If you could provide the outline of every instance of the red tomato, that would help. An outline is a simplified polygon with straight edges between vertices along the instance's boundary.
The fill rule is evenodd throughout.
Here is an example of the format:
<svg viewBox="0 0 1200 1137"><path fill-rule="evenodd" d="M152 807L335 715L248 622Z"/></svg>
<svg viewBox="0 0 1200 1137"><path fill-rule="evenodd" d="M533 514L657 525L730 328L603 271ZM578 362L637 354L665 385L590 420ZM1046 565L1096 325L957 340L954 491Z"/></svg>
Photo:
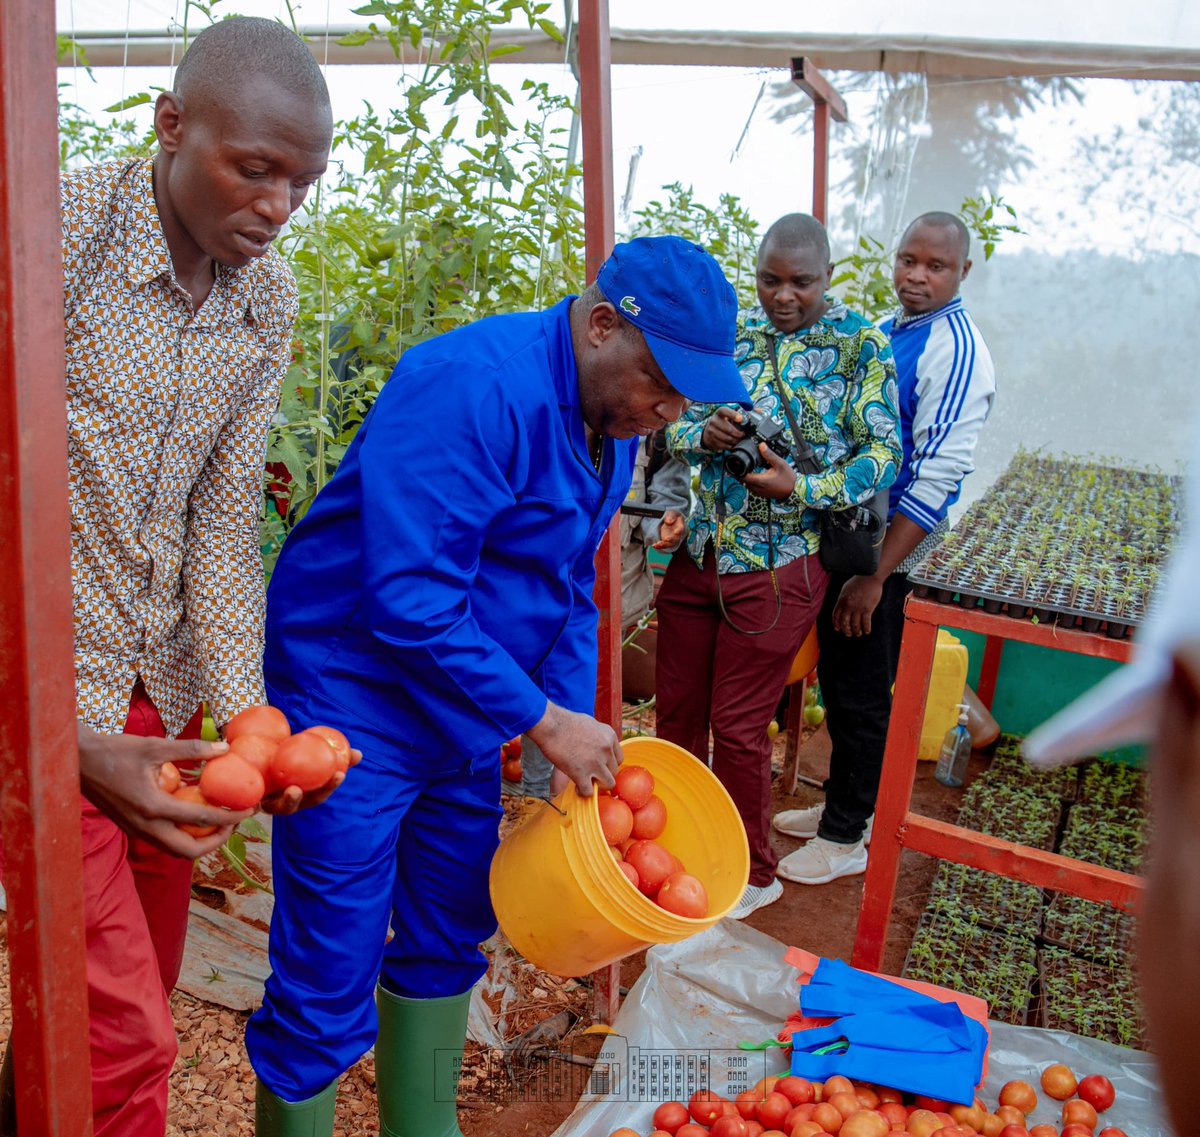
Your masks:
<svg viewBox="0 0 1200 1137"><path fill-rule="evenodd" d="M523 775L523 767L520 759L508 758L503 761L502 766L502 777L506 780L512 783L519 783Z"/></svg>
<svg viewBox="0 0 1200 1137"><path fill-rule="evenodd" d="M934 1111L922 1108L912 1110L907 1119L906 1126L907 1131L915 1137L929 1137L942 1126Z"/></svg>
<svg viewBox="0 0 1200 1137"><path fill-rule="evenodd" d="M855 1089L855 1094L863 1108L872 1110L876 1109L880 1101L879 1096L873 1089L868 1086L857 1086Z"/></svg>
<svg viewBox="0 0 1200 1137"><path fill-rule="evenodd" d="M935 1099L921 1095L915 1095L915 1104L917 1108L924 1109L934 1113L945 1112L948 1108L949 1103L939 1099Z"/></svg>
<svg viewBox="0 0 1200 1137"><path fill-rule="evenodd" d="M295 785L305 792L316 790L325 785L337 771L337 763L332 748L322 739L309 733L302 733L288 738L281 742L271 760L269 768L269 780L272 787L279 790Z"/></svg>
<svg viewBox="0 0 1200 1137"><path fill-rule="evenodd" d="M782 1128L789 1133L800 1123L811 1121L813 1112L816 1106L814 1101L793 1106L786 1117Z"/></svg>
<svg viewBox="0 0 1200 1137"><path fill-rule="evenodd" d="M279 745L278 740L261 735L246 734L238 737L230 743L230 753L234 753L257 769L265 778L269 769L270 761Z"/></svg>
<svg viewBox="0 0 1200 1137"><path fill-rule="evenodd" d="M823 1131L834 1135L840 1130L843 1119L842 1115L835 1106L827 1101L817 1102L810 1119L821 1126Z"/></svg>
<svg viewBox="0 0 1200 1137"><path fill-rule="evenodd" d="M812 1084L806 1079L793 1075L788 1075L783 1077L776 1083L775 1090L785 1096L794 1107L814 1102L814 1094Z"/></svg>
<svg viewBox="0 0 1200 1137"><path fill-rule="evenodd" d="M977 1132L981 1130L983 1121L986 1111L981 1102L977 1098L972 1105L968 1106L957 1104L952 1105L948 1111L950 1115L956 1123L968 1126Z"/></svg>
<svg viewBox="0 0 1200 1137"><path fill-rule="evenodd" d="M1095 1130L1098 1120L1097 1111L1091 1103L1081 1098L1076 1098L1065 1101L1062 1111L1062 1118L1065 1126L1074 1123L1085 1125L1091 1130Z"/></svg>
<svg viewBox="0 0 1200 1137"><path fill-rule="evenodd" d="M1028 1130L1023 1126L1010 1124L1001 1129L999 1137L1030 1137Z"/></svg>
<svg viewBox="0 0 1200 1137"><path fill-rule="evenodd" d="M887 1087L878 1087L877 1092L880 1103L893 1102L903 1102L903 1097L901 1091Z"/></svg>
<svg viewBox="0 0 1200 1137"><path fill-rule="evenodd" d="M1006 1124L996 1113L985 1113L980 1129L980 1132L986 1137L997 1137Z"/></svg>
<svg viewBox="0 0 1200 1137"><path fill-rule="evenodd" d="M232 743L238 737L248 734L257 734L280 741L288 737L292 733L285 717L278 709L268 706L252 706L239 712L229 721L224 730L225 741Z"/></svg>
<svg viewBox="0 0 1200 1137"><path fill-rule="evenodd" d="M639 840L653 840L660 836L666 826L667 816L665 805L657 796L651 795L647 803L633 813L632 835Z"/></svg>
<svg viewBox="0 0 1200 1137"><path fill-rule="evenodd" d="M675 1137L707 1137L708 1133L708 1129L703 1125L689 1122L680 1127L675 1133Z"/></svg>
<svg viewBox="0 0 1200 1137"><path fill-rule="evenodd" d="M663 883L671 873L673 867L670 855L661 845L649 840L639 840L629 847L625 854L625 860L637 869L639 876L639 887L643 894L652 898L656 896Z"/></svg>
<svg viewBox="0 0 1200 1137"><path fill-rule="evenodd" d="M878 1112L889 1123L889 1127L894 1130L905 1130L908 1118L908 1110L902 1103L894 1101L888 1101L879 1103ZM1000 1130L997 1126L997 1135Z"/></svg>
<svg viewBox="0 0 1200 1137"><path fill-rule="evenodd" d="M520 735L501 745L501 752L502 756L507 759L521 759L523 750L522 741Z"/></svg>
<svg viewBox="0 0 1200 1137"><path fill-rule="evenodd" d="M763 1101L757 1103L755 1114L758 1121L769 1129L780 1129L792 1107L791 1103L782 1093L772 1090Z"/></svg>
<svg viewBox="0 0 1200 1137"><path fill-rule="evenodd" d="M621 845L630 835L633 824L633 814L629 806L618 798L607 796L597 797L597 807L600 827L605 841L610 845Z"/></svg>
<svg viewBox="0 0 1200 1137"><path fill-rule="evenodd" d="M644 807L653 794L655 783L652 774L643 767L632 765L623 765L617 772L615 780L615 793L628 804L631 810L635 811Z"/></svg>
<svg viewBox="0 0 1200 1137"><path fill-rule="evenodd" d="M334 728L320 725L306 729L303 733L313 734L324 739L333 749L336 757L338 770L344 772L349 768L351 747L345 735Z"/></svg>
<svg viewBox="0 0 1200 1137"><path fill-rule="evenodd" d="M192 805L209 805L198 785L186 784L175 790L172 796L179 800ZM217 830L217 826L205 826L179 822L176 826L188 834L198 838L209 836Z"/></svg>
<svg viewBox="0 0 1200 1137"><path fill-rule="evenodd" d="M631 1129L627 1127L623 1127L610 1133L610 1137L640 1137L636 1130Z"/></svg>
<svg viewBox="0 0 1200 1137"><path fill-rule="evenodd" d="M832 1094L828 1097L828 1103L832 1105L837 1109L844 1119L861 1109L856 1093L852 1092L844 1092L840 1091Z"/></svg>
<svg viewBox="0 0 1200 1137"><path fill-rule="evenodd" d="M886 1137L890 1130L890 1125L887 1119L873 1109L859 1109L846 1117L840 1130L841 1137Z"/></svg>
<svg viewBox="0 0 1200 1137"><path fill-rule="evenodd" d="M710 1137L747 1137L748 1130L745 1120L735 1112L734 1116L726 1115L715 1120L709 1129Z"/></svg>
<svg viewBox="0 0 1200 1137"><path fill-rule="evenodd" d="M1111 1081L1102 1075L1092 1074L1083 1078L1078 1085L1078 1096L1093 1107L1097 1113L1102 1113L1112 1106L1115 1099L1115 1091Z"/></svg>
<svg viewBox="0 0 1200 1137"><path fill-rule="evenodd" d="M1031 1137L1058 1137L1058 1131L1055 1126L1047 1124L1040 1124L1032 1127L1029 1131Z"/></svg>
<svg viewBox="0 0 1200 1137"><path fill-rule="evenodd" d="M833 1075L825 1083L825 1095L824 1100L828 1101L833 1094L841 1092L850 1093L855 1093L855 1088L853 1082L847 1077L840 1075Z"/></svg>
<svg viewBox="0 0 1200 1137"><path fill-rule="evenodd" d="M622 860L618 866L622 872L634 887L640 889L641 884L640 877L636 868L631 864L626 861Z"/></svg>
<svg viewBox="0 0 1200 1137"><path fill-rule="evenodd" d="M1020 1109L1011 1105L999 1105L995 1111L996 1115L1002 1120L1004 1124L1013 1124L1025 1126L1026 1122L1026 1114Z"/></svg>
<svg viewBox="0 0 1200 1137"><path fill-rule="evenodd" d="M818 1137L823 1131L815 1121L807 1120L798 1121L793 1124L786 1118L783 1131L787 1133L792 1137Z"/></svg>
<svg viewBox="0 0 1200 1137"><path fill-rule="evenodd" d="M207 761L199 778L199 787L207 801L214 805L234 810L241 810L257 807L265 791L265 783L263 777L255 767L234 753L230 753Z"/></svg>
<svg viewBox="0 0 1200 1137"><path fill-rule="evenodd" d="M1086 1125L1079 1123L1069 1123L1062 1128L1060 1137L1092 1137L1093 1133L1093 1129Z"/></svg>
<svg viewBox="0 0 1200 1137"><path fill-rule="evenodd" d="M665 1102L656 1109L653 1115L652 1122L656 1128L674 1134L683 1125L687 1123L689 1116L687 1107L681 1103L676 1101Z"/></svg>
<svg viewBox="0 0 1200 1137"><path fill-rule="evenodd" d="M1019 1080L1014 1080L1006 1083L1002 1086L999 1096L999 1102L1001 1106L1011 1106L1019 1110L1027 1116L1034 1111L1037 1105L1037 1095L1029 1083Z"/></svg>
<svg viewBox="0 0 1200 1137"><path fill-rule="evenodd" d="M708 910L708 900L706 891L702 883L695 877L683 872L672 872L663 882L656 896L657 903L667 911L685 918L700 919L706 917Z"/></svg>
<svg viewBox="0 0 1200 1137"><path fill-rule="evenodd" d="M1075 1075L1067 1065L1060 1063L1055 1063L1045 1068L1041 1074L1041 1085L1044 1092L1053 1099L1059 1101L1064 1101L1075 1095L1077 1087L1077 1081Z"/></svg>
<svg viewBox="0 0 1200 1137"><path fill-rule="evenodd" d="M723 1107L726 1099L711 1090L704 1089L695 1091L689 1100L689 1110L691 1118L698 1124L707 1126L712 1124L716 1119L724 1115Z"/></svg>
<svg viewBox="0 0 1200 1137"><path fill-rule="evenodd" d="M1127 1137L1124 1131L1115 1127L1107 1127L1099 1131L1096 1137Z"/></svg>
<svg viewBox="0 0 1200 1137"><path fill-rule="evenodd" d="M753 1119L747 1120L747 1137L761 1137L766 1132L761 1123Z"/></svg>
<svg viewBox="0 0 1200 1137"><path fill-rule="evenodd" d="M169 794L173 794L181 785L181 776L177 767L172 762L164 762L159 770L157 781L160 789Z"/></svg>

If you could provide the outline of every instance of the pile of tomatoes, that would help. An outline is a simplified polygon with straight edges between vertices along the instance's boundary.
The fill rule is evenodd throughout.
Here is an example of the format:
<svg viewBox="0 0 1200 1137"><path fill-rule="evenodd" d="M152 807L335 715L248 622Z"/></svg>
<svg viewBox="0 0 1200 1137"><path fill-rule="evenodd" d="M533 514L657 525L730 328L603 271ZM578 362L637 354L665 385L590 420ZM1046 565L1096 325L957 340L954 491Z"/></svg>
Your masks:
<svg viewBox="0 0 1200 1137"><path fill-rule="evenodd" d="M522 758L522 741L520 735L501 745L500 756L503 779L511 783L520 783L523 777Z"/></svg>
<svg viewBox="0 0 1200 1137"><path fill-rule="evenodd" d="M686 1104L676 1101L664 1102L655 1110L650 1137L887 1137L893 1133L914 1137L1088 1137L1126 1137L1119 1128L1097 1128L1099 1115L1112 1105L1116 1094L1109 1079L1095 1073L1077 1081L1069 1067L1055 1063L1041 1072L1041 1085L1047 1095L1061 1102L1062 1129L1047 1123L1026 1128L1027 1119L1038 1105L1038 1094L1027 1081L1010 1081L1001 1088L997 1108L990 1112L980 1098L970 1106L956 1105L887 1088L858 1083L837 1074L821 1084L792 1075L766 1078L731 1100L707 1089L695 1092ZM615 1130L609 1137L643 1137L632 1128Z"/></svg>
<svg viewBox="0 0 1200 1137"><path fill-rule="evenodd" d="M205 762L197 783L183 783L179 770L169 761L160 768L159 787L166 792L192 804L217 806L234 810L255 809L264 796L295 785L307 793L326 785L337 772L347 771L351 754L347 738L336 729L318 725L293 735L285 717L276 707L252 706L232 717L223 734L230 747L227 753ZM183 824L179 827L197 838L216 832L215 828Z"/></svg>
<svg viewBox="0 0 1200 1137"><path fill-rule="evenodd" d="M708 914L708 897L702 881L687 871L681 861L657 841L667 825L667 809L655 792L655 782L651 773L639 765L623 765L617 773L615 785L611 791L601 791L596 800L602 833L618 866L633 886L665 910L682 917L703 918Z"/></svg>

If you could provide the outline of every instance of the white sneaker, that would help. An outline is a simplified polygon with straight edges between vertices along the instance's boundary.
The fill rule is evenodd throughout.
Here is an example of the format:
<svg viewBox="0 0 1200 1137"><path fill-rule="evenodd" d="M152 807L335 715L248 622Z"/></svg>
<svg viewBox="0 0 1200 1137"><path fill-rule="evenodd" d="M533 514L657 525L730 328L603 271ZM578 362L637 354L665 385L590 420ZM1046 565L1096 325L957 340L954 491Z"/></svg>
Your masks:
<svg viewBox="0 0 1200 1137"><path fill-rule="evenodd" d="M728 915L731 919L743 919L759 909L774 903L783 895L783 887L780 880L776 879L764 886L748 885L737 905Z"/></svg>
<svg viewBox="0 0 1200 1137"><path fill-rule="evenodd" d="M815 836L806 845L790 854L780 861L776 871L778 876L790 881L807 884L823 884L845 876L863 874L867 865L867 853L864 840L848 845L835 843Z"/></svg>
<svg viewBox="0 0 1200 1137"><path fill-rule="evenodd" d="M783 811L775 815L772 820L772 827L782 834L801 839L808 839L817 835L824 808L824 803L803 809ZM867 819L862 840L868 847L871 842L874 818L873 814Z"/></svg>

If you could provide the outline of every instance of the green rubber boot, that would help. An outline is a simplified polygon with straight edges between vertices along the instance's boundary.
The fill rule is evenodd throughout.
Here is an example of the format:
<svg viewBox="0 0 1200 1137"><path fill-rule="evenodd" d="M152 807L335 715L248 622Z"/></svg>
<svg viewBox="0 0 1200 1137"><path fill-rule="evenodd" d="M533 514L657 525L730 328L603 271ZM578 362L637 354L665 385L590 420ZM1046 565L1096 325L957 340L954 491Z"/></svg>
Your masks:
<svg viewBox="0 0 1200 1137"><path fill-rule="evenodd" d="M457 1091L471 991L450 998L410 999L391 994L380 985L377 989L379 1029L375 1052L376 1081L380 1122L380 1137L462 1137L457 1118Z"/></svg>
<svg viewBox="0 0 1200 1137"><path fill-rule="evenodd" d="M332 1083L318 1094L302 1102L289 1103L275 1095L259 1081L256 1088L256 1137L332 1137L334 1124L337 1081Z"/></svg>

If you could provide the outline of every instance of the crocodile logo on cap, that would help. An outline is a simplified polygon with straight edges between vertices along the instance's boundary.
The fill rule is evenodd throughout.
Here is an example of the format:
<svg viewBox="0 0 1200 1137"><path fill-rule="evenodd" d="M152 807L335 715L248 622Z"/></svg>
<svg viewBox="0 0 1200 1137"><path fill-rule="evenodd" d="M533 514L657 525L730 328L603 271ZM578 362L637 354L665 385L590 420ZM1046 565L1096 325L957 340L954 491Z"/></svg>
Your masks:
<svg viewBox="0 0 1200 1137"><path fill-rule="evenodd" d="M640 314L641 308L635 301L633 296L626 295L621 300L619 306L621 310L631 315L636 316Z"/></svg>

